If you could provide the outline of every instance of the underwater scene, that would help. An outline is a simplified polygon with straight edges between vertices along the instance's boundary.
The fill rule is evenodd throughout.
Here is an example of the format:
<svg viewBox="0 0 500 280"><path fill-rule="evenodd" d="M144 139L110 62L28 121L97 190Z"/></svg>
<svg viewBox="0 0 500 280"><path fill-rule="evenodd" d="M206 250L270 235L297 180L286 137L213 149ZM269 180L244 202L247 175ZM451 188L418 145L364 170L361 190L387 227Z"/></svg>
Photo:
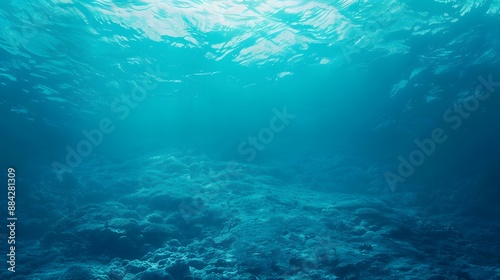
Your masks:
<svg viewBox="0 0 500 280"><path fill-rule="evenodd" d="M233 279L258 280L387 280L500 280L500 0L33 0L0 2L0 203L2 224L0 231L1 280L229 280Z"/></svg>

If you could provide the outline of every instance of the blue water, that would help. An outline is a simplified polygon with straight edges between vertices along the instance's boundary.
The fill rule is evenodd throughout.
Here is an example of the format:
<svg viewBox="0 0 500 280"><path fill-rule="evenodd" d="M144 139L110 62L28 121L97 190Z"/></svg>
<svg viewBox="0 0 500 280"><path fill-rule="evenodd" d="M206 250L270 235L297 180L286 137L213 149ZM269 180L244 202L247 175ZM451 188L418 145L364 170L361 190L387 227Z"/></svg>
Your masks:
<svg viewBox="0 0 500 280"><path fill-rule="evenodd" d="M5 0L0 5L0 165L3 183L15 177L15 185L5 183L0 200L4 217L17 218L15 227L0 230L1 250L5 257L0 279L500 279L499 233L500 101L500 32L500 0L316 1L215 1L57 0L21 1ZM15 213L6 207L15 202Z"/></svg>

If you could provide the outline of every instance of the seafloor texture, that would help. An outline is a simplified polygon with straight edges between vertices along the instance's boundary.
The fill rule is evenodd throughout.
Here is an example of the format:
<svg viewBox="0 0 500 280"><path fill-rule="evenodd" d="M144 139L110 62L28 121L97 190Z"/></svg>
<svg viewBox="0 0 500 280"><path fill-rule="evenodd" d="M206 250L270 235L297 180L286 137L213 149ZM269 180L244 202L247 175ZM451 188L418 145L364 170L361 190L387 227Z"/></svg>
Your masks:
<svg viewBox="0 0 500 280"><path fill-rule="evenodd" d="M217 161L193 150L171 150L147 154L133 160L116 162L91 160L76 173L68 176L56 188L49 186L56 183L52 176L30 193L20 229L25 235L19 245L20 264L15 279L111 279L319 279L500 279L499 239L500 228L498 221L476 218L452 209L466 201L466 197L452 196L429 190L394 194L387 191L388 186L372 179L379 177L380 168L354 157L341 156L337 153L318 155L306 161L259 165ZM336 170L336 174L326 173L325 169ZM456 191L461 186L455 185L452 189Z"/></svg>

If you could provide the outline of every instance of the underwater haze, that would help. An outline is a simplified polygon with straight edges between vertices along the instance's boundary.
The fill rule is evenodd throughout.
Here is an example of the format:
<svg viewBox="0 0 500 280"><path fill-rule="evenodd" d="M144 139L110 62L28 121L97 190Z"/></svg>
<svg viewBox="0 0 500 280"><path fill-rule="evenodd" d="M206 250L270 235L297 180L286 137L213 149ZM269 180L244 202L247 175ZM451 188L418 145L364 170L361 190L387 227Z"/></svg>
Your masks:
<svg viewBox="0 0 500 280"><path fill-rule="evenodd" d="M4 256L0 279L94 280L283 279L420 279L437 280L500 279L500 68L500 0L281 0L33 0L23 1L5 0L0 3L0 123L1 212L5 224L0 231L0 252Z"/></svg>

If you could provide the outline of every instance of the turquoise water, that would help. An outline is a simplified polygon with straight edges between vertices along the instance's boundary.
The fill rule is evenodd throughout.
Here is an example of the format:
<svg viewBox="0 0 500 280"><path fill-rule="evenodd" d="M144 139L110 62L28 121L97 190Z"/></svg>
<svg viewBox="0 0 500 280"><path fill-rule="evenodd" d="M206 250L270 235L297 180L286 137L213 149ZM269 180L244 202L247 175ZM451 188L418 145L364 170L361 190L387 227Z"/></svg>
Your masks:
<svg viewBox="0 0 500 280"><path fill-rule="evenodd" d="M71 0L7 1L0 3L1 170L15 169L17 188L17 268L15 274L5 269L1 279L499 279L498 226L499 108L500 75L499 0L327 1L170 1L75 1ZM9 251L6 234L2 247Z"/></svg>

